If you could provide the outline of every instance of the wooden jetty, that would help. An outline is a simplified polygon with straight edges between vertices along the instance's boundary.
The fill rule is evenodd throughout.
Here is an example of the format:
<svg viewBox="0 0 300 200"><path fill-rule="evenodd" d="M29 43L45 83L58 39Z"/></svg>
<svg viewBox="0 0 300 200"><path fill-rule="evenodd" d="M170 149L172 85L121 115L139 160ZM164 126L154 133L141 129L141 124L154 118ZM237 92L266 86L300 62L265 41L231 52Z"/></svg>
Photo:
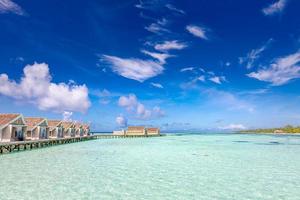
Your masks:
<svg viewBox="0 0 300 200"><path fill-rule="evenodd" d="M22 141L10 142L0 143L0 154L8 153L27 150L35 149L39 148L48 147L56 145L66 144L85 141L99 139L123 138L147 137L151 137L164 136L162 135L151 136L143 135L129 135L131 136L126 135L122 135L104 134L94 134L94 135L78 137L61 138L49 139L32 140L26 141Z"/></svg>

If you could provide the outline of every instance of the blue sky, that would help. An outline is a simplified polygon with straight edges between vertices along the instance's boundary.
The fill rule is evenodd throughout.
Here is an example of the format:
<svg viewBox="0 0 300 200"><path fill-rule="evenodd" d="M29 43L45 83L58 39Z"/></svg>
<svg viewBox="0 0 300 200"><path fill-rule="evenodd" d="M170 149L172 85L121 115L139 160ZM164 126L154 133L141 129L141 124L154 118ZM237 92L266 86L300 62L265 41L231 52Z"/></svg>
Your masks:
<svg viewBox="0 0 300 200"><path fill-rule="evenodd" d="M164 130L190 130L217 129L221 130L281 126L288 124L300 125L300 79L300 19L299 14L300 2L296 0L253 0L249 1L225 0L173 1L169 0L117 1L106 0L74 1L64 1L50 0L40 1L0 0L0 111L22 113L26 116L44 116L50 118L63 118L91 122L93 130L108 131L132 125L160 126Z"/></svg>

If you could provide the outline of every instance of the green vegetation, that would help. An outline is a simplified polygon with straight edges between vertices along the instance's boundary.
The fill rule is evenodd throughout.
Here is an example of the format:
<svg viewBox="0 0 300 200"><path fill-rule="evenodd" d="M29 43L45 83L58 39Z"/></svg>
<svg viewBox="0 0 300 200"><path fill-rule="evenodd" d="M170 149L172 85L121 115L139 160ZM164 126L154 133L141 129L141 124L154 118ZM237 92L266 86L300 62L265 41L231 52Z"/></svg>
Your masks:
<svg viewBox="0 0 300 200"><path fill-rule="evenodd" d="M275 132L280 133L290 133L288 134L300 133L300 126L295 127L290 125L287 125L287 126L280 128L273 128L265 129L261 129L245 130L239 132L244 133L277 133Z"/></svg>

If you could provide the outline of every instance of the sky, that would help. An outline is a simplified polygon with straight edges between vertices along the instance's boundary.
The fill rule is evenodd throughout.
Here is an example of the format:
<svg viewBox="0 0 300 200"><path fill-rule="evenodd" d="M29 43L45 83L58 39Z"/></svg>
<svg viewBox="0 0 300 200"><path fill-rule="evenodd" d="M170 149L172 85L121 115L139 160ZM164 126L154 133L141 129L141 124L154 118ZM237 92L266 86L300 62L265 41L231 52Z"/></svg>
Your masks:
<svg viewBox="0 0 300 200"><path fill-rule="evenodd" d="M93 131L110 131L125 128L130 125L158 126L164 131L234 130L256 128L279 127L289 124L300 125L300 20L299 13L300 1L296 0L200 0L196 1L188 0L92 0L86 1L72 0L46 0L42 1L0 0L0 113L21 113L25 116L41 116L51 119L73 120L90 123Z"/></svg>

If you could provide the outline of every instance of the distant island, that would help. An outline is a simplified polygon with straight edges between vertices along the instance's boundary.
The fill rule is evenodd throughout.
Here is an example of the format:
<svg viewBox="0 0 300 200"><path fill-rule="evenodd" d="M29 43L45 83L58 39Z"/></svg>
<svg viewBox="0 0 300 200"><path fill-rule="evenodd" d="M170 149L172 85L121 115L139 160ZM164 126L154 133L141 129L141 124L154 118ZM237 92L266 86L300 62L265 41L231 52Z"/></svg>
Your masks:
<svg viewBox="0 0 300 200"><path fill-rule="evenodd" d="M287 125L287 126L279 128L274 128L260 129L256 129L244 130L238 132L240 133L265 133L263 134L267 133L282 134L300 134L300 126L295 126Z"/></svg>

